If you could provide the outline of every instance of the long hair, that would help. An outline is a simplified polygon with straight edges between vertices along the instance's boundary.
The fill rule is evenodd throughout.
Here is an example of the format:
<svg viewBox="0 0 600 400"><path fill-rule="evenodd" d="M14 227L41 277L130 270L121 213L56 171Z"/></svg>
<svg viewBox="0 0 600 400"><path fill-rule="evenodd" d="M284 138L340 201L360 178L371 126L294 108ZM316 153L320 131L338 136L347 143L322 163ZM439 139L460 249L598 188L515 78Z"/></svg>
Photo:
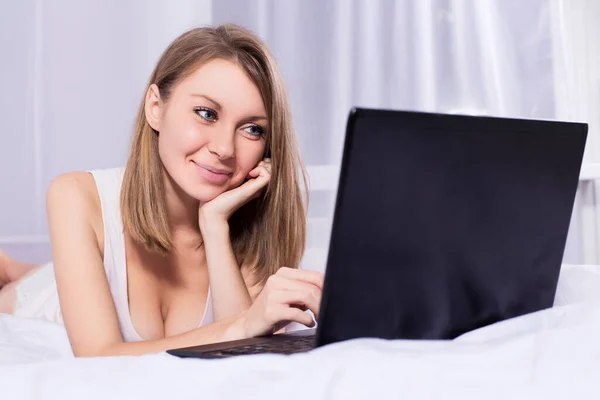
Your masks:
<svg viewBox="0 0 600 400"><path fill-rule="evenodd" d="M302 197L301 180L307 186L306 172L299 155L288 98L281 74L275 60L261 40L248 30L231 23L217 27L202 27L190 30L174 40L161 56L149 80L146 90L153 84L157 85L162 99L167 100L174 86L201 65L213 59L222 59L234 62L243 69L259 90L266 109L269 125L266 136L265 156L270 156L272 164L272 176L264 194L244 205L232 215L229 221L232 246L238 262L252 267L258 283L262 283L282 266L294 268L298 266L305 248L306 234L306 210L308 198ZM125 231L136 241L145 245L147 249L165 255L174 249L166 209L163 167L158 151L158 137L146 120L144 97L139 106L131 149L125 172L121 193L121 207Z"/></svg>

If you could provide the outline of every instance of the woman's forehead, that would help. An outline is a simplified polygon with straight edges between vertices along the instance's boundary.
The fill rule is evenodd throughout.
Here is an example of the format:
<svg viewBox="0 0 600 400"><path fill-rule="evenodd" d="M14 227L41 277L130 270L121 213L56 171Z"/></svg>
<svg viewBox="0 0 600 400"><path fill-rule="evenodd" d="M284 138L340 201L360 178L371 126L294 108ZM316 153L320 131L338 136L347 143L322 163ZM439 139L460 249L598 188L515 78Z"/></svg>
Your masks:
<svg viewBox="0 0 600 400"><path fill-rule="evenodd" d="M265 107L259 89L240 66L230 61L220 59L216 59L207 62L196 68L176 86L174 95L191 101L203 99L213 102L215 106L219 106L225 112L238 112L249 113L255 116L260 115L266 116Z"/></svg>

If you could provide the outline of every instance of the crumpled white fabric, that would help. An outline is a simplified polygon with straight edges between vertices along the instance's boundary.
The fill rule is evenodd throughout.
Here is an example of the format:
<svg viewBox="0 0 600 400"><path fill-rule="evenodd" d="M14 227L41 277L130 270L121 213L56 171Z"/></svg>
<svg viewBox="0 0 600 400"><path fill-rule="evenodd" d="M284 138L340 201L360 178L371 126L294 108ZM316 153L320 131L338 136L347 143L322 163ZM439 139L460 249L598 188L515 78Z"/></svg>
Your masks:
<svg viewBox="0 0 600 400"><path fill-rule="evenodd" d="M53 322L64 324L61 312L56 283L53 265L52 263L47 263L36 270L26 279L22 280L16 288L16 303L14 309L13 315L17 316L28 317L35 316Z"/></svg>
<svg viewBox="0 0 600 400"><path fill-rule="evenodd" d="M555 306L550 309L508 320L465 334L453 341L420 341L361 339L336 344L293 356L259 355L217 360L179 359L163 353L139 357L116 357L74 360L63 327L57 324L0 314L0 399L127 399L134 398L157 399L239 398L250 399L364 399L368 398L437 399L596 399L600 393L600 266L563 266Z"/></svg>

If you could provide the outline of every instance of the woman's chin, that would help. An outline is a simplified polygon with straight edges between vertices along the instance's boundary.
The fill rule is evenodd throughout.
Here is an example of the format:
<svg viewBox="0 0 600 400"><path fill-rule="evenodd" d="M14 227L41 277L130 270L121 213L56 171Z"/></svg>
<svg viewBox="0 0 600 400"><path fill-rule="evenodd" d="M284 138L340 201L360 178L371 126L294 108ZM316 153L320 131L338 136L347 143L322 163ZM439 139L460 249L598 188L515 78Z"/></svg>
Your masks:
<svg viewBox="0 0 600 400"><path fill-rule="evenodd" d="M194 184L196 185L190 185L182 189L191 197L196 200L202 203L208 202L214 199L229 189L225 186L203 185Z"/></svg>
<svg viewBox="0 0 600 400"><path fill-rule="evenodd" d="M214 199L220 195L223 191L207 190L203 190L201 191L197 190L192 192L188 192L188 195L201 203L206 203Z"/></svg>

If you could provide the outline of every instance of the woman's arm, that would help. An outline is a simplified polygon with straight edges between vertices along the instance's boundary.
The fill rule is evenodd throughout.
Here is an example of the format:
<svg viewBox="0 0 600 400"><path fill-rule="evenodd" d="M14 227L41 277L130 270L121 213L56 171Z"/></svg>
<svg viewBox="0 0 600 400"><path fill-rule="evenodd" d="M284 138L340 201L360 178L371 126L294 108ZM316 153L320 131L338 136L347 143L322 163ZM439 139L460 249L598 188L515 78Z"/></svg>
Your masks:
<svg viewBox="0 0 600 400"><path fill-rule="evenodd" d="M245 280L232 248L229 229L229 217L244 204L258 195L269 182L271 175L271 159L263 159L248 175L248 180L239 187L226 191L207 203L200 205L198 218L206 253L213 306L213 314L216 321L235 315L248 309L252 303L257 294L256 288L251 289L253 293L249 293Z"/></svg>
<svg viewBox="0 0 600 400"><path fill-rule="evenodd" d="M110 356L133 355L140 355L158 353L173 349L227 341L242 339L246 337L239 322L238 318L231 318L217 322L177 335L162 339L134 342L125 342L121 341L107 345L102 348L95 354L78 354L81 356Z"/></svg>
<svg viewBox="0 0 600 400"><path fill-rule="evenodd" d="M234 323L238 320L234 317L183 334L163 339L133 343L124 343L121 334L116 310L105 272L97 233L93 227L94 218L101 218L99 201L93 178L89 173L71 173L57 177L50 185L47 196L47 212L55 272L61 309L70 342L75 356L130 355L160 352L168 349L243 338L244 332Z"/></svg>
<svg viewBox="0 0 600 400"><path fill-rule="evenodd" d="M206 217L201 213L199 217L200 225L204 243L208 268L212 299L214 320L219 321L229 318L246 310L252 305L252 299L245 282L232 248L229 232L229 224L222 219Z"/></svg>

